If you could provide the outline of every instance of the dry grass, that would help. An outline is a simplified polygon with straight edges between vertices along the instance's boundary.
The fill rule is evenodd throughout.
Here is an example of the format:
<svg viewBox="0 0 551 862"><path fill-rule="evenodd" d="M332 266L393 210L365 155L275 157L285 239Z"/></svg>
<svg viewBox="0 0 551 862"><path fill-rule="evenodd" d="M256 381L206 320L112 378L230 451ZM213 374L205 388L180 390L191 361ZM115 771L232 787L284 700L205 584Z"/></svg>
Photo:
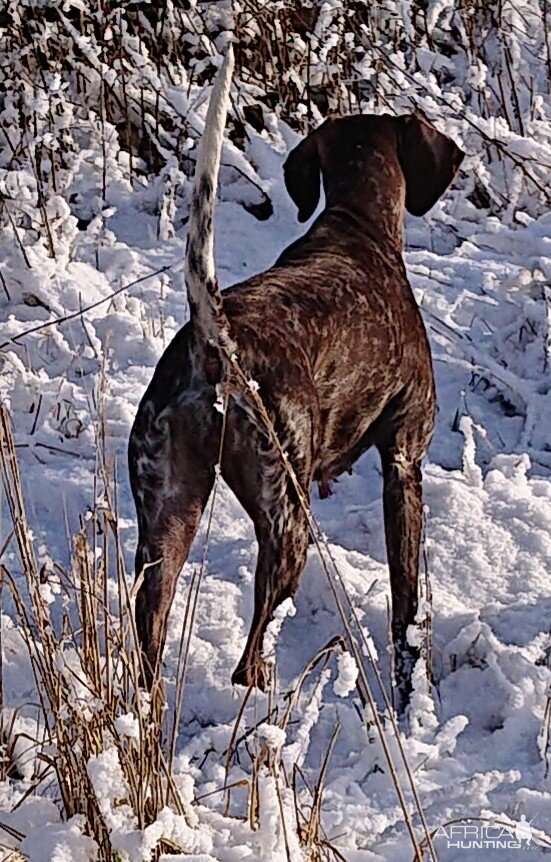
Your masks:
<svg viewBox="0 0 551 862"><path fill-rule="evenodd" d="M72 561L68 570L56 565L52 571L38 568L26 515L9 414L0 406L0 469L21 568L17 574L2 566L2 576L14 599L18 626L27 647L41 709L44 733L38 760L42 764L31 791L54 777L64 818L84 813L89 832L99 844L100 860L115 860L105 811L97 797L88 767L90 759L114 746L128 791L127 798L117 803L130 805L140 830L156 820L158 812L167 804L184 817L187 813L169 771L162 746L162 694L159 686L150 697L140 690L140 666L132 608L123 561L116 516L107 492L74 538ZM47 590L54 584L63 594L61 619L53 620ZM139 732L132 737L116 726L118 717L130 714L135 720Z"/></svg>
<svg viewBox="0 0 551 862"><path fill-rule="evenodd" d="M168 164L173 159L189 175L194 166L184 142L198 136L191 107L184 110L171 89L178 86L189 94L193 86L211 82L216 69L215 58L231 20L213 13L214 3L150 3L139 0L122 8L115 0L102 0L101 4L63 10L56 4L20 5L17 15L4 16L1 47L10 60L0 72L0 81L19 111L23 137L16 144L0 123L0 130L11 152L10 171L24 158L35 179L38 228L53 259L57 254L55 230L47 211L49 195L66 193L64 175L81 143L69 128L56 132L57 113L64 101L50 91L48 83L54 76L72 80L69 103L74 113L72 125L83 134L97 133L103 153L99 194L105 202L110 143L116 139L128 156L126 171L133 187L140 188L146 174L162 177L168 198L176 193ZM276 6L264 0L242 0L231 25L235 32L236 72L242 87L230 119L230 136L235 145L246 150L250 129L266 129L266 114L275 108L288 124L305 132L330 112L349 113L368 100L380 108L389 108L403 89L403 76L411 83L419 70L415 56L416 47L424 45L445 57L463 53L468 62L492 65L488 44L496 39L503 48L496 67L495 86L471 93L481 117L502 117L513 131L523 136L530 113L523 104L536 96L535 82L523 82L514 66L507 40L517 38L500 3L454 0L455 14L464 29L464 41L435 42L427 22L426 2L411 2L412 32L407 32L399 17L363 0L343 0L334 18L329 15L331 38L328 43L322 4L290 0ZM499 138L477 127L480 147L487 151L489 160L513 160L516 171L524 174L528 184L549 198L544 178L501 145ZM0 217L8 221L27 267L31 267L21 235L24 225L17 200L0 192ZM446 117L465 114L446 97L446 76L435 66L433 74L442 77L442 95L434 97ZM38 117L33 103L38 92L49 106L46 117ZM166 200L158 207L159 231L163 219ZM542 27L549 18L546 2L541 10ZM361 61L369 59L371 75L361 71ZM419 96L430 92L417 80ZM395 58L404 57L405 69Z"/></svg>

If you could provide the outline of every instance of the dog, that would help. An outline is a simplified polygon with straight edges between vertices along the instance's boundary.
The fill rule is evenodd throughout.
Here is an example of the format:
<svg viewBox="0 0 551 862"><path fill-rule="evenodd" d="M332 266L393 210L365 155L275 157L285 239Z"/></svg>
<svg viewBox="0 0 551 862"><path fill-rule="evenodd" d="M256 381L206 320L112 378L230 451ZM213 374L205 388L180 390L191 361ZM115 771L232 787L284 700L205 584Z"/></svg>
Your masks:
<svg viewBox="0 0 551 862"><path fill-rule="evenodd" d="M129 444L129 469L139 528L135 574L144 576L136 597L136 624L148 685L159 669L168 615L179 576L214 483L217 468L253 522L258 545L253 618L244 653L232 677L232 683L263 688L265 682L261 655L263 635L277 605L295 593L305 564L309 539L308 518L286 463L307 494L314 480L324 485L347 469L372 445L380 452L384 485L384 521L390 575L396 691L399 709L407 702L417 650L408 643L407 630L416 615L422 515L421 462L434 431L435 389L430 350L422 319L409 284L402 255L404 208L416 216L426 213L451 184L464 155L454 142L417 116L361 115L328 118L290 153L284 165L284 182L302 223L310 219L319 204L321 176L326 205L305 235L290 245L270 269L220 293L214 268L212 220L232 69L230 49L214 85L197 164L188 228L186 277L191 318L166 349L138 409ZM223 415L215 407L223 380L229 380L235 356L249 378L254 380L280 446L246 393L230 390Z"/></svg>

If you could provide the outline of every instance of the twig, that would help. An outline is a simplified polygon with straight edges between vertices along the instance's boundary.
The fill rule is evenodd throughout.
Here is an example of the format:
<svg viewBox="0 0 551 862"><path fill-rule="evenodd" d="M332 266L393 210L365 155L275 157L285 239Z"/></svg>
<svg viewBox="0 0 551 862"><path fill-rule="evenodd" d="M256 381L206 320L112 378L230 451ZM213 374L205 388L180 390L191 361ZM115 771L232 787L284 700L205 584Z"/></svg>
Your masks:
<svg viewBox="0 0 551 862"><path fill-rule="evenodd" d="M79 317L91 310L96 308L123 292L147 280L165 272L171 269L171 265L166 265L155 271L147 274L131 282L120 287L107 296L73 313L59 317L33 327L13 336L7 341L0 344L0 351L18 342L23 338L29 335L74 319Z"/></svg>

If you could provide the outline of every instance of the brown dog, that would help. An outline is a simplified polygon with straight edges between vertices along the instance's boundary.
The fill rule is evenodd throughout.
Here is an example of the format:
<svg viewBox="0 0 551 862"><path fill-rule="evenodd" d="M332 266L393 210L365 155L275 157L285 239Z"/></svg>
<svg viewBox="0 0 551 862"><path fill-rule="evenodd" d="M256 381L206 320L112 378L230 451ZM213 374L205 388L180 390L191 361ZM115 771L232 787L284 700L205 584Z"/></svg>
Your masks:
<svg viewBox="0 0 551 862"><path fill-rule="evenodd" d="M321 173L326 207L305 235L286 249L271 269L219 294L212 259L212 214L225 112L223 85L212 96L202 154L199 158L188 235L188 288L192 320L179 332L162 357L138 410L130 441L130 476L138 513L139 539L135 572L146 570L136 604L137 626L150 682L160 662L167 618L177 582L214 481L221 440L222 416L215 408L216 386L226 372L219 341L236 349L241 367L259 384L259 392L301 486L308 491L313 480L326 482L348 468L373 444L380 452L384 479L384 513L392 596L392 629L399 705L406 703L416 651L407 644L407 628L416 615L419 550L422 525L421 461L433 433L435 395L430 353L424 326L407 279L402 255L404 206L415 215L425 214L449 185L464 155L453 142L416 116L355 116L328 119L290 154L284 166L286 187L303 222L311 217L319 202ZM263 686L261 651L263 634L275 608L297 589L308 547L308 522L280 455L260 418L243 397L231 397L226 412L221 467L223 477L253 521L258 543L254 615L245 650L231 681ZM232 73L226 62L226 86Z"/></svg>

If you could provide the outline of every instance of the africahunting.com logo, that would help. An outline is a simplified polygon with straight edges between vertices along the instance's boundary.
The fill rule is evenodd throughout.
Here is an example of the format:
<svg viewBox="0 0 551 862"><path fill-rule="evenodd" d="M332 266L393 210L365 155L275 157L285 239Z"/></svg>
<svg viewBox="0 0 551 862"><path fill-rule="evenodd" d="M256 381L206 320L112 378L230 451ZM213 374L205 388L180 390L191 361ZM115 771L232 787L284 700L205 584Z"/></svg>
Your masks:
<svg viewBox="0 0 551 862"><path fill-rule="evenodd" d="M532 821L527 821L525 815L521 815L520 821L515 824L508 825L503 823L474 822L476 821L451 824L440 827L434 837L445 841L448 848L471 850L495 850L499 849L524 851L537 849L533 838Z"/></svg>

